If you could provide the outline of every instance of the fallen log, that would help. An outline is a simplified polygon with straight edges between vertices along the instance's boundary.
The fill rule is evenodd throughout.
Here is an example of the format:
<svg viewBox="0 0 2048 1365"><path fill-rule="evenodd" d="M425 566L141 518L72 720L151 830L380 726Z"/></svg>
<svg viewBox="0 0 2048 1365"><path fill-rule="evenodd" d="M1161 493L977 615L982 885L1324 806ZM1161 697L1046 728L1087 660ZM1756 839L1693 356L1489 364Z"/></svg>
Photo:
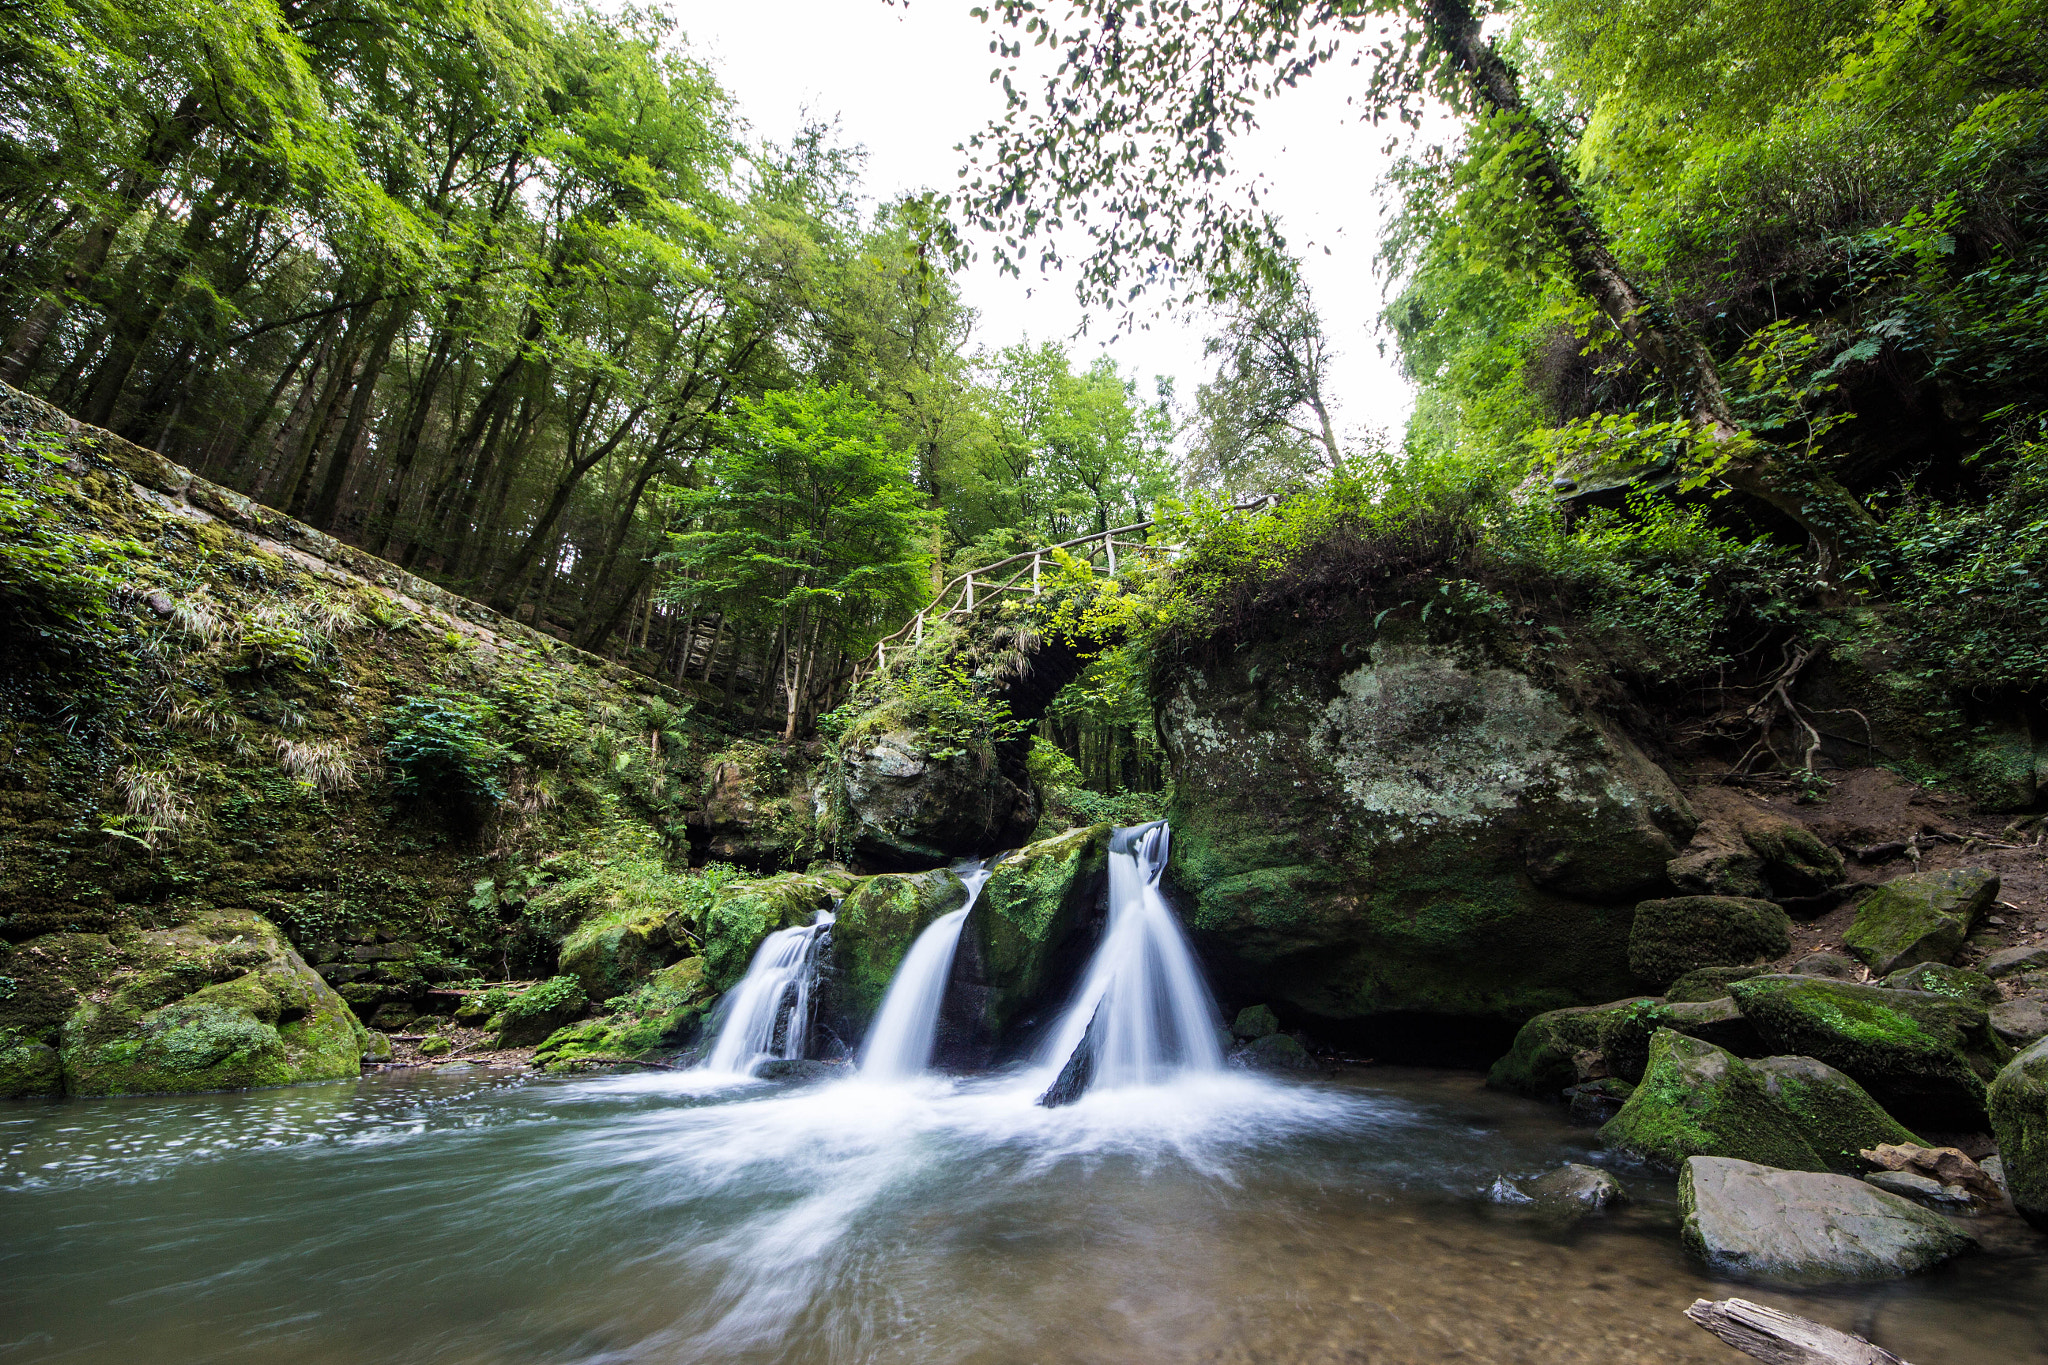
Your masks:
<svg viewBox="0 0 2048 1365"><path fill-rule="evenodd" d="M1737 1350L1771 1365L1909 1365L1898 1357L1854 1335L1740 1298L1719 1301L1697 1300L1684 1312L1687 1317Z"/></svg>

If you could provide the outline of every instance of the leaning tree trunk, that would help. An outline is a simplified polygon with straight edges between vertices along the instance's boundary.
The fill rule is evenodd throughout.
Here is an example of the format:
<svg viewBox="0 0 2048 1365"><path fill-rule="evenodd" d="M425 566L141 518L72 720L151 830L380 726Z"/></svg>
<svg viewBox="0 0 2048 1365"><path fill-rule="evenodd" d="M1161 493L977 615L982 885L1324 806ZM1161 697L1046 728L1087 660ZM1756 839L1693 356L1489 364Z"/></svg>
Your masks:
<svg viewBox="0 0 2048 1365"><path fill-rule="evenodd" d="M1527 146L1518 159L1520 172L1560 243L1576 283L1639 354L1643 355L1717 450L1746 436L1735 419L1716 364L1702 343L1641 291L1618 263L1604 230L1594 219L1551 146L1547 134L1521 96L1516 75L1481 32L1481 23L1466 0L1423 0L1423 22L1431 40L1466 77L1475 100L1527 135ZM1869 538L1876 525L1867 510L1831 475L1791 468L1776 447L1748 440L1718 473L1727 484L1777 509L1808 533L1817 548L1822 575L1832 578Z"/></svg>

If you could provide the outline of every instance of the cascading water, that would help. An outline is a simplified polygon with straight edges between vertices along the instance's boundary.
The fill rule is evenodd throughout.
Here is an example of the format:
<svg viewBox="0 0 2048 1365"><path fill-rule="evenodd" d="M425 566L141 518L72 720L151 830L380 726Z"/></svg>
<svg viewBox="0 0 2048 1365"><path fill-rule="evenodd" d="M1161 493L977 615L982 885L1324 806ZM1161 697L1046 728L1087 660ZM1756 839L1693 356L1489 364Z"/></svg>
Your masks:
<svg viewBox="0 0 2048 1365"><path fill-rule="evenodd" d="M778 931L764 939L743 979L732 995L711 1052L701 1066L705 1072L749 1076L758 1063L772 1058L801 1059L809 1030L812 990L816 980L818 955L830 939L833 912L820 910L814 924Z"/></svg>
<svg viewBox="0 0 2048 1365"><path fill-rule="evenodd" d="M900 1082L923 1074L929 1064L946 987L964 923L992 871L987 864L955 869L969 890L964 907L940 917L925 929L905 956L889 986L860 1056L859 1071L865 1079Z"/></svg>
<svg viewBox="0 0 2048 1365"><path fill-rule="evenodd" d="M1116 830L1111 840L1109 914L1104 938L1090 962L1078 992L1061 1017L1038 1060L1059 1075L1040 1103L1068 1103L1088 1087L1115 1088L1157 1083L1178 1072L1220 1072L1225 1064L1217 1035L1220 1016L1178 922L1157 885L1167 863L1170 829L1164 821Z"/></svg>

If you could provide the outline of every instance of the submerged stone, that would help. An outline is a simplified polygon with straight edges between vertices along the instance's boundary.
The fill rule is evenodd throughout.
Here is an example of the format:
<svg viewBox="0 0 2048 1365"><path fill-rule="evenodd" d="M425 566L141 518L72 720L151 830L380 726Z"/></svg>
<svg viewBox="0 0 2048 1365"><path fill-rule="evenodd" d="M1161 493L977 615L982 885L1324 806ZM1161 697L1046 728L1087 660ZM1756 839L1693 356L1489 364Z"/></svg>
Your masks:
<svg viewBox="0 0 2048 1365"><path fill-rule="evenodd" d="M1789 1112L1767 1092L1762 1076L1725 1049L1661 1029L1652 1038L1648 1065L1641 1081L1615 1118L1600 1130L1600 1139L1609 1148L1629 1152L1665 1169L1678 1169L1689 1157L1705 1155L1738 1157L1785 1169L1813 1171L1826 1169Z"/></svg>
<svg viewBox="0 0 2048 1365"><path fill-rule="evenodd" d="M1977 920L1998 896L1999 877L1980 867L1908 874L1879 886L1862 901L1844 937L1845 946L1880 976L1923 961L1946 962L1960 950Z"/></svg>
<svg viewBox="0 0 2048 1365"><path fill-rule="evenodd" d="M1597 1167L1579 1163L1568 1163L1534 1179L1517 1182L1521 1190L1535 1202L1564 1212L1589 1213L1628 1202L1628 1198L1619 1181L1610 1173Z"/></svg>
<svg viewBox="0 0 2048 1365"><path fill-rule="evenodd" d="M1925 1271L1971 1248L1975 1241L1939 1214L1846 1175L1776 1169L1739 1159L1696 1155L1685 1162L1680 1188L1684 1242L1716 1272L1740 1278L1795 1285L1891 1278Z"/></svg>

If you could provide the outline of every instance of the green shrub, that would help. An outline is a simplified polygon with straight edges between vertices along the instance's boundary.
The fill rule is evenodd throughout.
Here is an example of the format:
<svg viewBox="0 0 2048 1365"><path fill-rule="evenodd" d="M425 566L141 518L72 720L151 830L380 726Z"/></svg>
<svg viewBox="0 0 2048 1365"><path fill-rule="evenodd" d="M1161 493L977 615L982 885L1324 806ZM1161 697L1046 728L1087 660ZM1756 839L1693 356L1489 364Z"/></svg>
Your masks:
<svg viewBox="0 0 2048 1365"><path fill-rule="evenodd" d="M514 757L484 734L488 713L480 703L465 704L438 697L412 697L392 708L385 754L392 768L394 788L409 797L453 800L476 806L494 806L504 798L504 788L497 771L502 763Z"/></svg>

